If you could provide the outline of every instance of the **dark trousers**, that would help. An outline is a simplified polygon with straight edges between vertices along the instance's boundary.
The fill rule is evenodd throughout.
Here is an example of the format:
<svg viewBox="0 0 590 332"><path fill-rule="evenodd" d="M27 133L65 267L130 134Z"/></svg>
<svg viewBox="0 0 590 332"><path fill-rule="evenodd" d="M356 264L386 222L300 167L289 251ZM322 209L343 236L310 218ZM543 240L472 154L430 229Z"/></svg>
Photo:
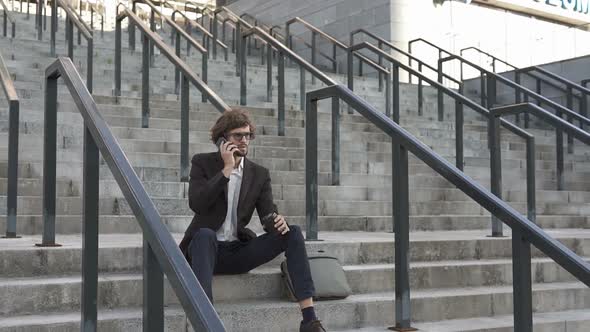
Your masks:
<svg viewBox="0 0 590 332"><path fill-rule="evenodd" d="M206 294L213 304L212 287L212 279L214 274L238 274L245 273L273 259L284 251L289 267L289 273L297 299L302 300L312 297L315 292L304 241L300 228L293 224L285 235L274 233L266 233L247 242L234 241L230 242L217 242L216 234L213 230L206 228L199 229L194 235L189 246L192 268Z"/></svg>

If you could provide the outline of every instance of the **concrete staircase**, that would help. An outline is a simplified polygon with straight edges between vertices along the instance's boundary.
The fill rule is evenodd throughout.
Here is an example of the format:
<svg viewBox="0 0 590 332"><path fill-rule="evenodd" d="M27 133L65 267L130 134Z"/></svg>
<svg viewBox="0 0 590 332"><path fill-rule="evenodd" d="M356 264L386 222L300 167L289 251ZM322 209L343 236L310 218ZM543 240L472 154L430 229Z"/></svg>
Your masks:
<svg viewBox="0 0 590 332"><path fill-rule="evenodd" d="M21 239L0 239L0 331L76 331L80 324L82 172L82 119L63 86L60 91L58 122L58 192L56 225L59 248L38 248L41 231L43 116L43 71L50 62L49 43L36 41L33 20L14 12L18 20L17 40L0 39L0 49L14 78L21 101L18 219L17 232ZM512 331L512 276L510 238L489 238L490 214L414 157L410 157L410 181L412 317L416 327L424 331ZM391 210L391 151L389 139L360 116L343 113L341 127L342 165L341 186L330 186L330 122L329 105L320 104L319 181L319 237L324 241L307 243L309 253L321 250L340 259L354 294L345 300L317 302L316 309L328 330L381 331L394 324L393 240ZM141 47L136 51L127 50L126 35L123 39L123 98L113 98L114 32L105 30L104 40L96 33L94 69L94 95L100 109L154 201L171 233L179 240L192 215L187 203L188 185L179 181L180 117L178 96L174 95L173 67L159 54L150 73L152 91L150 128L141 128ZM102 165L100 182L99 329L106 331L140 331L142 298L142 237L138 225L106 165ZM271 103L266 102L266 68L254 54L248 61L248 109L256 123L258 135L251 150L251 158L270 169L277 206L292 224L304 226L304 114L299 108L299 68L287 68L287 92L286 137L277 136L276 89ZM566 155L566 191L556 191L554 139L553 131L531 130L537 141L537 222L552 235L584 258L590 256L590 149L577 145L574 154ZM283 257L243 275L217 276L214 281L215 306L228 331L296 331L301 317L297 306L285 299L278 266ZM590 331L590 290L551 260L533 250L533 305L535 312L535 331ZM425 116L417 116L417 90L415 85L401 86L402 126L449 160L454 161L454 122L449 110L444 122L436 121L436 96L433 90L425 89ZM524 142L514 135L503 133L504 199L524 214L526 210ZM489 154L487 148L486 123L466 109L465 172L489 188ZM214 151L215 147L207 140L208 130L219 113L195 92L191 95L190 153ZM239 99L239 84L231 53L229 62L210 59L209 85L229 104L236 105ZM5 230L8 123L7 103L0 99L0 228ZM174 293L166 287L166 328L169 332L190 330ZM355 91L383 111L383 94L378 91L375 77L355 77ZM74 61L85 77L85 43L76 48ZM58 54L65 54L63 23L58 34ZM193 55L186 60L200 73L200 56ZM307 90L321 86L307 77ZM262 233L256 216L250 226ZM330 75L342 83L347 82L343 75ZM445 99L448 111L455 103Z"/></svg>

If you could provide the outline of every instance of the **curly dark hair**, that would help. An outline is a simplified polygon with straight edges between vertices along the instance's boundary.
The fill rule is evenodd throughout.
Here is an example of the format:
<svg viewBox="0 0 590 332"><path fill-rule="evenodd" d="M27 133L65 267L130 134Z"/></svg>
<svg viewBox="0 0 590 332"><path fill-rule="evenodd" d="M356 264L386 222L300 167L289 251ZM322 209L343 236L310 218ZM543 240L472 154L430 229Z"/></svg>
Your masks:
<svg viewBox="0 0 590 332"><path fill-rule="evenodd" d="M224 136L227 132L234 129L243 127L247 125L250 127L250 131L254 136L255 132L255 126L249 117L249 114L243 109L236 108L229 111L224 112L217 120L213 126L210 130L211 136L211 142L216 143L219 138Z"/></svg>

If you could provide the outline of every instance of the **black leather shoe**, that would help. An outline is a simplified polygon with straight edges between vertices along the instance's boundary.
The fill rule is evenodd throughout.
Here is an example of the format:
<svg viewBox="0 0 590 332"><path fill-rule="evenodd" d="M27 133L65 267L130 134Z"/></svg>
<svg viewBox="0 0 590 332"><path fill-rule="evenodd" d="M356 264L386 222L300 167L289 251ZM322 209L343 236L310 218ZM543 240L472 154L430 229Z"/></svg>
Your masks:
<svg viewBox="0 0 590 332"><path fill-rule="evenodd" d="M304 325L302 321L300 327L300 332L326 332L326 331L319 320L314 320L305 324Z"/></svg>

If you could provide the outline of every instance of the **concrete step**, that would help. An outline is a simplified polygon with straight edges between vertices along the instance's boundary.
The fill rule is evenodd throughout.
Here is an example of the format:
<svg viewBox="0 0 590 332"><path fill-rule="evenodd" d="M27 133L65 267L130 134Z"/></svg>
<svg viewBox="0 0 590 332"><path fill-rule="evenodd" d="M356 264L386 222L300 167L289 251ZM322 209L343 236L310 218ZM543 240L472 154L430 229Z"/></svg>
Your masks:
<svg viewBox="0 0 590 332"><path fill-rule="evenodd" d="M453 215L420 215L410 216L410 231L417 231L483 230L484 234L491 226L490 216L484 215ZM319 232L333 231L393 232L393 216L319 216L318 227ZM139 233L141 230L135 217L131 215L100 215L100 234L126 233ZM542 228L546 229L561 228L573 228L586 229L590 228L590 220L588 216L565 215L537 215L536 223ZM35 235L42 234L43 220L41 215L27 215L17 214L17 235ZM56 234L80 234L82 230L81 215L57 215L56 220ZM162 221L171 232L183 233L193 217L189 215L162 215ZM304 216L287 216L290 224L305 227L306 221ZM254 216L250 224L253 229L263 232L258 222L258 218ZM0 230L6 230L6 216L2 215L0 219Z"/></svg>
<svg viewBox="0 0 590 332"><path fill-rule="evenodd" d="M0 244L0 278L55 276L61 276L80 273L81 265L81 236L57 234L55 241L63 246L56 248L41 248L34 245L41 242L41 236L26 236L16 239L1 239ZM487 236L489 230L412 232L410 236L410 262L470 261L511 259L511 237L492 238ZM361 232L355 231L329 232L319 232L320 241L306 242L307 251L313 253L321 250L337 258L344 265L379 264L392 264L394 260L393 234L382 232ZM99 238L99 271L107 273L126 273L140 270L142 266L142 235L137 234L101 234ZM590 231L582 229L550 229L546 232L582 257L590 256ZM277 268L283 258L277 258L263 266ZM543 254L533 247L532 258L544 258ZM182 233L173 233L178 244L182 237ZM510 231L506 227L505 234L510 237Z"/></svg>
<svg viewBox="0 0 590 332"><path fill-rule="evenodd" d="M419 309L413 311L413 318L415 322L449 319L457 319L478 316L506 315L512 312L511 287L496 287L419 291L413 292L412 306ZM301 315L297 305L283 300L266 300L235 303L217 303L216 308L227 330L254 331L269 330L296 331L299 327ZM331 330L372 325L391 325L394 321L394 317L383 313L394 313L393 293L372 294L352 295L343 300L316 302L316 310L324 325ZM588 307L584 297L588 297L588 290L577 283L554 283L533 286L533 299L537 313L555 310L550 307L559 299L571 296L571 300L564 304L560 311L581 310ZM107 311L105 317L101 311L101 322L112 331L139 331L141 312L137 307ZM64 331L79 329L79 313L74 316L74 312L67 311L58 315L52 315L49 324L45 321L41 328L58 327ZM180 308L170 305L167 310L168 331L182 329L184 318ZM18 327L26 329L39 324L39 318L34 316L26 317L20 316L18 322L11 317L1 324L13 328ZM260 320L261 313L269 319ZM443 310L442 305L453 306Z"/></svg>
<svg viewBox="0 0 590 332"><path fill-rule="evenodd" d="M482 317L431 322L419 322L411 325L420 331L431 332L510 332L514 331L512 315L499 315L501 316ZM590 313L586 310L568 310L533 314L533 327L534 331L547 332L586 332L590 323ZM367 327L354 329L338 330L338 332L350 332L354 331L365 332L381 332L387 330L388 326L379 326L377 327Z"/></svg>

